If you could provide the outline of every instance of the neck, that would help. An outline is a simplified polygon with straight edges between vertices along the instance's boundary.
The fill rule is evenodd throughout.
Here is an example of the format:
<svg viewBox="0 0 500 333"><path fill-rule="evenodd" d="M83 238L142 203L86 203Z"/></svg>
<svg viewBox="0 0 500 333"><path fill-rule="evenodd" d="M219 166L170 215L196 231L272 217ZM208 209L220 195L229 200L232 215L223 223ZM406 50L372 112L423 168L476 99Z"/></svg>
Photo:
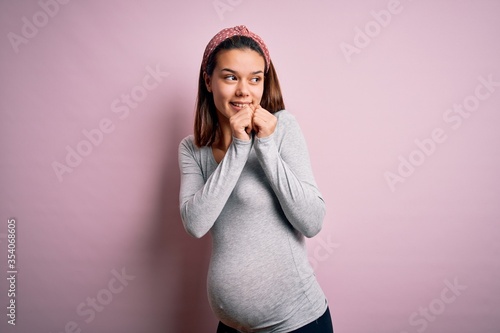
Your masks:
<svg viewBox="0 0 500 333"><path fill-rule="evenodd" d="M228 148L232 141L232 132L229 123L228 119L224 117L219 117L219 126L220 130L217 135L217 137L214 143L214 147L221 150L226 151L227 151Z"/></svg>

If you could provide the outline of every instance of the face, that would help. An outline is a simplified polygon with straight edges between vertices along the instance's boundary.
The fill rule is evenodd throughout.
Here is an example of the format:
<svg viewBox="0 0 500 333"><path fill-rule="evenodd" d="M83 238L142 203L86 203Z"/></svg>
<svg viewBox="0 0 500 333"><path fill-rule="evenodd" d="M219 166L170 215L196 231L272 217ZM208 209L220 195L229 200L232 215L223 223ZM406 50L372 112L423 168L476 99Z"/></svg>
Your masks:
<svg viewBox="0 0 500 333"><path fill-rule="evenodd" d="M248 49L221 50L217 55L217 63L211 77L205 74L205 83L209 92L213 94L214 101L218 114L220 122L224 122L243 108L245 104L259 105L263 94L264 84L264 78L265 60L258 52Z"/></svg>

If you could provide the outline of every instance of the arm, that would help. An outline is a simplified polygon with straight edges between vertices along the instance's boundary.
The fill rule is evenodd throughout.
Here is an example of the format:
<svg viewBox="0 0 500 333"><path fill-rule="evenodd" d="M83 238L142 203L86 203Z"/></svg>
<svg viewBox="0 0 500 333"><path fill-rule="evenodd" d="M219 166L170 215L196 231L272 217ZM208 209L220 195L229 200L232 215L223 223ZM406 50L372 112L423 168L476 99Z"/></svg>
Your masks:
<svg viewBox="0 0 500 333"><path fill-rule="evenodd" d="M194 237L199 238L206 234L210 229L220 214L230 195L239 177L248 158L252 145L252 140L246 141L234 138L225 156L212 174L205 183L201 167L195 157L195 145L187 140L183 140L179 147L179 164L181 172L181 179L179 199L180 201L180 211L183 224L187 232Z"/></svg>
<svg viewBox="0 0 500 333"><path fill-rule="evenodd" d="M307 237L312 237L320 231L325 213L325 204L315 182L312 172L306 143L297 122L292 115L285 113L280 115L277 130L269 136L261 138L256 138L255 149L259 160L289 222L299 231ZM275 138L280 135L279 142Z"/></svg>

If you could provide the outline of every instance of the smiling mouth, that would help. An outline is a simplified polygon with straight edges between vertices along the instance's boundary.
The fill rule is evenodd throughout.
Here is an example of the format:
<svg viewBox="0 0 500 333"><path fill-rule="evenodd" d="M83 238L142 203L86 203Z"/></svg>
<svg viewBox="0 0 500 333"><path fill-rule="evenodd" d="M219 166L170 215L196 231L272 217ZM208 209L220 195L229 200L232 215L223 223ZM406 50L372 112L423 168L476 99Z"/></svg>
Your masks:
<svg viewBox="0 0 500 333"><path fill-rule="evenodd" d="M248 106L252 103L238 103L230 102L230 104L239 108L243 108L244 106Z"/></svg>

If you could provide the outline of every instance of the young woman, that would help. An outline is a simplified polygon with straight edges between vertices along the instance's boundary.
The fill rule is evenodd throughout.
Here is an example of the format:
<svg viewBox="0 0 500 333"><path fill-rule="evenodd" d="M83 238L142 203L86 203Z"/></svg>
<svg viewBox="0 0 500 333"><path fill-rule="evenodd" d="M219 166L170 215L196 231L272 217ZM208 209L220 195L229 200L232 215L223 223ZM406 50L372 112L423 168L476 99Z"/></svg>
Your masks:
<svg viewBox="0 0 500 333"><path fill-rule="evenodd" d="M206 46L200 71L194 130L194 135L183 139L179 147L179 162L181 171L180 208L183 224L188 233L199 238L210 232L213 244L207 284L209 300L212 310L220 321L217 332L300 332L329 333L333 331L327 300L315 277L307 258L304 237L312 237L320 231L325 211L325 205L312 174L306 143L294 117L285 110L278 79L267 48L262 39L242 25L220 31Z"/></svg>

